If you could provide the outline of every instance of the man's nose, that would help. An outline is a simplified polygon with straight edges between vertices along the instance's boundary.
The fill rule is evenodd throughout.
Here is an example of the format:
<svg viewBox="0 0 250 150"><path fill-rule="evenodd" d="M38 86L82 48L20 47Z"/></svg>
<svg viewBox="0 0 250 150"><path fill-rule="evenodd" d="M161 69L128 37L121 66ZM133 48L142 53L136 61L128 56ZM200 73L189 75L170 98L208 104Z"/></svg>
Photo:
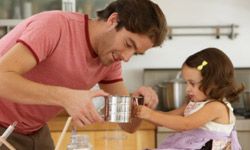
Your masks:
<svg viewBox="0 0 250 150"><path fill-rule="evenodd" d="M132 57L134 53L135 52L131 50L127 50L122 53L123 61L128 62L131 57Z"/></svg>

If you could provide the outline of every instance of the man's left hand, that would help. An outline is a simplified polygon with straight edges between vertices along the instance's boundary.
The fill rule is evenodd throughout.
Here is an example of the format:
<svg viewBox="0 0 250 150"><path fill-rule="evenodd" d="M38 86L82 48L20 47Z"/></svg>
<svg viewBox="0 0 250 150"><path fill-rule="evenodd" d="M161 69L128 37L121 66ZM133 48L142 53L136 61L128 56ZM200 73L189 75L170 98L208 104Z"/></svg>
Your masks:
<svg viewBox="0 0 250 150"><path fill-rule="evenodd" d="M143 86L142 86L133 93L132 92L132 96L143 96L144 98L144 105L150 108L155 109L158 103L159 102L158 97L156 93L151 87Z"/></svg>

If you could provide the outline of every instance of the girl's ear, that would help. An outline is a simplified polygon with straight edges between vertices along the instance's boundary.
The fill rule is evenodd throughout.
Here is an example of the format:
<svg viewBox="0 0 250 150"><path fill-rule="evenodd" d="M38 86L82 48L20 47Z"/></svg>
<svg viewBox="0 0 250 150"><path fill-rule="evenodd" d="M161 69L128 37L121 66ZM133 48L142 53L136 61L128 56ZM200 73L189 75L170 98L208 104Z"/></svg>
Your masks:
<svg viewBox="0 0 250 150"><path fill-rule="evenodd" d="M106 21L109 26L109 27L114 28L118 25L119 17L118 13L116 12L112 13L108 18L107 21Z"/></svg>
<svg viewBox="0 0 250 150"><path fill-rule="evenodd" d="M208 90L207 88L205 93L208 97L209 96L211 91L215 89L217 89L217 85L215 83L211 83L211 85L209 85Z"/></svg>

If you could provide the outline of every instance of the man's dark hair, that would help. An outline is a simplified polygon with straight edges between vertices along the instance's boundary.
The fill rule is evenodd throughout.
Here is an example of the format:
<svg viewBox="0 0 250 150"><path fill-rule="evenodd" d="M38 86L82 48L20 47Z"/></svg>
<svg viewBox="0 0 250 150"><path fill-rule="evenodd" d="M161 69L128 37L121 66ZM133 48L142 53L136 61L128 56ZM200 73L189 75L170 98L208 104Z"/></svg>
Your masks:
<svg viewBox="0 0 250 150"><path fill-rule="evenodd" d="M118 25L117 25L116 29L119 30L124 27L129 31L135 33L146 35L149 37L154 44L154 46L160 46L163 42L165 39L167 32L167 25L165 17L163 13L157 4L154 3L149 0L118 0L111 3L104 9L97 12L97 15L100 20L104 20L106 21L111 14L115 12L118 13L119 19Z"/></svg>

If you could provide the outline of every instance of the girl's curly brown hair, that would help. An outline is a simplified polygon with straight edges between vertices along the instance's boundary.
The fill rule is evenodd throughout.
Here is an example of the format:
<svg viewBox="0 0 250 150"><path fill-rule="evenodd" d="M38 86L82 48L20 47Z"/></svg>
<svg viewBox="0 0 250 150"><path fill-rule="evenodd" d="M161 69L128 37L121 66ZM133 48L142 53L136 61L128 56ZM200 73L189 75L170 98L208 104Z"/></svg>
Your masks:
<svg viewBox="0 0 250 150"><path fill-rule="evenodd" d="M202 78L201 84L199 88L207 95L209 99L213 99L221 101L225 98L229 101L232 101L238 99L239 93L240 93L244 90L244 86L242 84L238 85L235 80L234 73L234 68L232 63L228 56L223 52L220 50L216 48L207 48L205 49L200 51L192 55L187 58L183 65L187 65L188 67L195 68L202 64L203 60L208 62L208 64L204 66L203 67L200 71L203 79Z"/></svg>

